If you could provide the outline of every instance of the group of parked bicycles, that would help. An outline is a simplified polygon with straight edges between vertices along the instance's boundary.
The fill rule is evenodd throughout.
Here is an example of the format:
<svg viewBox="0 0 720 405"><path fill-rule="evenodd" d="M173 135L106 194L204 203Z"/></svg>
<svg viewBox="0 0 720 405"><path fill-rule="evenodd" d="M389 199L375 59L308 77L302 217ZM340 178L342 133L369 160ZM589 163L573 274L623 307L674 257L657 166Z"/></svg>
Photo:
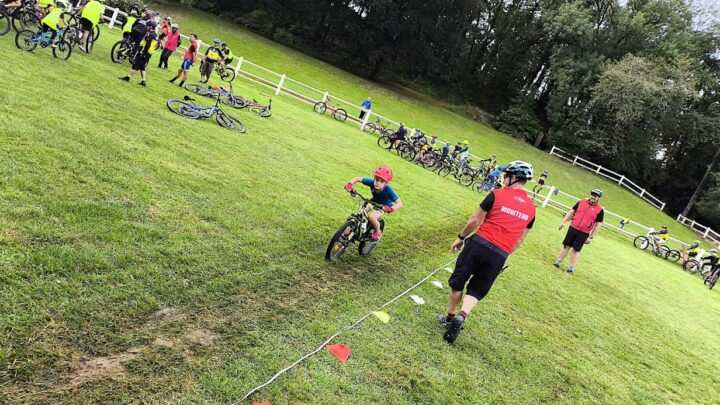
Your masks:
<svg viewBox="0 0 720 405"><path fill-rule="evenodd" d="M58 28L56 38L52 38L52 32L42 32L41 20L44 16L45 12L37 7L36 1L31 0L24 0L20 6L10 9L0 3L0 36L8 33L12 27L16 32L15 43L18 48L27 51L32 51L39 47L43 48L51 47L54 58L66 60L70 57L75 46L80 44L87 53L91 52L94 43L100 35L99 25L95 26L92 35L88 35L84 43L82 42L83 31L79 23L79 9L74 8L71 4L58 0L55 4L64 10L61 17L61 22Z"/></svg>
<svg viewBox="0 0 720 405"><path fill-rule="evenodd" d="M644 250L650 249L652 253L659 257L672 262L678 262L682 259L682 268L689 273L699 275L707 286L711 289L715 286L720 275L720 269L711 263L707 263L702 260L701 254L691 257L686 247L681 250L672 249L658 241L653 235L654 231L652 229L645 235L636 236L633 242L635 247ZM714 251L710 254L717 254Z"/></svg>
<svg viewBox="0 0 720 405"><path fill-rule="evenodd" d="M202 106L197 104L195 99L187 95L180 99L171 99L166 102L167 107L173 112L186 118L195 119L203 119L210 118L214 116L218 125L230 130L240 133L246 133L246 128L242 121L223 110L221 104L237 109L244 109L263 118L269 118L272 114L272 98L269 96L268 104L263 104L254 99L249 99L232 93L232 83L227 88L218 86L211 86L200 84L190 83L185 85L186 89L194 94L215 99L214 106Z"/></svg>

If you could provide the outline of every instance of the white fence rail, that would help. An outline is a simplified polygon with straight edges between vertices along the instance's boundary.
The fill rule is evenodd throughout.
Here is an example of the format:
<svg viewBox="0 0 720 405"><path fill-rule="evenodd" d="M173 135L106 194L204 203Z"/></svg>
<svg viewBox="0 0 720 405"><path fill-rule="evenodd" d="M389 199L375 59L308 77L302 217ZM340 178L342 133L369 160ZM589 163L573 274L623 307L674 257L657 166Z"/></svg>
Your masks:
<svg viewBox="0 0 720 405"><path fill-rule="evenodd" d="M569 162L574 165L584 168L606 178L611 180L621 186L625 187L635 194L655 207L662 211L667 204L649 193L643 188L628 179L623 175L615 172L575 155L570 154L554 145L549 153Z"/></svg>
<svg viewBox="0 0 720 405"><path fill-rule="evenodd" d="M316 88L291 78L284 74L278 73L249 61L243 57L238 57L237 63L233 68L238 76L241 76L272 89L275 95L286 94L294 97L309 104L314 104L319 101L326 102L330 100L334 106L357 112L364 111L363 107L333 95L329 91ZM662 210L665 204L623 176L579 157L570 155L558 148L553 147L550 153L574 164L585 168L612 180L629 189L654 206ZM621 227L619 221L625 217L605 209L604 227L632 240L639 235L644 235L652 228L632 221ZM566 213L580 199L551 187L543 198L543 208L550 206ZM377 119L398 126L400 122L376 113L371 110L367 110L363 120L348 113L348 119L362 129L369 122L373 122ZM120 17L124 20L127 14L119 9L107 7L102 19L108 22L109 27L121 28ZM720 235L710 230L704 231L709 239L715 242L720 241ZM202 41L198 40L199 49L197 54L202 54L202 47L208 47ZM688 246L680 240L669 238L680 246ZM189 37L181 34L185 44L189 43ZM480 160L478 156L470 154L469 157ZM186 45L180 45L178 49L187 49ZM409 128L411 134L415 133L415 128ZM440 143L449 144L449 142L438 139Z"/></svg>
<svg viewBox="0 0 720 405"><path fill-rule="evenodd" d="M697 232L702 235L704 239L720 244L720 235L709 227L699 224L694 221L679 214L676 221L687 226L692 230Z"/></svg>

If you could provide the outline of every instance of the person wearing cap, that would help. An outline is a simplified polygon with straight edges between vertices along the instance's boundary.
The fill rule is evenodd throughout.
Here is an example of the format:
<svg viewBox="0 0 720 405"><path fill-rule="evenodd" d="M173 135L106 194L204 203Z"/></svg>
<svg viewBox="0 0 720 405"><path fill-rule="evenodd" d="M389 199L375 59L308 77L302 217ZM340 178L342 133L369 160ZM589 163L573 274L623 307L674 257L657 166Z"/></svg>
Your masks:
<svg viewBox="0 0 720 405"><path fill-rule="evenodd" d="M533 168L531 164L521 161L512 161L505 166L504 187L490 192L484 199L457 236L450 249L454 253L462 248L453 272L448 281L451 291L449 295L447 314L438 316L441 325L446 329L442 337L447 343L454 344L468 316L477 303L486 296L504 267L507 257L521 245L534 224L536 209L524 188L525 183L533 178ZM463 301L459 313L457 308ZM466 288L466 293L463 298L463 292Z"/></svg>
<svg viewBox="0 0 720 405"><path fill-rule="evenodd" d="M159 63L158 68L164 69L168 70L168 61L171 56L174 52L182 43L179 30L179 24L173 23L170 27L170 31L166 35L163 50L161 54Z"/></svg>
<svg viewBox="0 0 720 405"><path fill-rule="evenodd" d="M86 52L90 53L90 48L88 45L88 37L90 33L99 22L104 11L104 7L103 4L106 0L91 0L81 9L80 13L81 17L79 23L83 31L81 42L80 49Z"/></svg>
<svg viewBox="0 0 720 405"><path fill-rule="evenodd" d="M197 40L197 36L194 34L190 34L190 44L187 50L184 54L180 69L178 69L176 76L169 80L170 83L174 83L175 81L182 76L182 79L179 84L179 87L183 87L188 78L188 72L192 66L196 63L199 46Z"/></svg>
<svg viewBox="0 0 720 405"><path fill-rule="evenodd" d="M146 68L156 48L158 39L157 34L155 31L156 25L154 21L147 21L146 26L146 34L140 42L139 44L139 48L135 57L133 65L128 75L118 79L129 82L132 76L139 72L141 75L141 81L139 84L144 87L148 86L146 82L147 79Z"/></svg>
<svg viewBox="0 0 720 405"><path fill-rule="evenodd" d="M378 204L382 205L382 210L374 210L368 214L368 218L374 230L371 238L372 242L377 242L382 236L382 231L379 220L383 213L393 213L402 207L403 203L390 185L393 179L393 172L389 167L381 166L373 172L373 178L360 177L356 177L350 180L345 186L346 191L352 193L354 190L354 184L359 182L369 187L372 195L371 201Z"/></svg>
<svg viewBox="0 0 720 405"><path fill-rule="evenodd" d="M222 43L219 38L215 38L212 46L207 49L205 54L204 54L200 68L201 77L200 82L203 83L207 83L216 65L222 56L222 52L220 48Z"/></svg>
<svg viewBox="0 0 720 405"><path fill-rule="evenodd" d="M554 264L555 268L560 268L561 264L571 249L573 250L570 259L567 273L571 275L574 271L580 256L580 252L585 244L590 244L594 237L601 228L604 218L604 208L599 204L599 200L602 196L602 190L598 189L593 189L590 194L589 198L578 201L568 212L564 217L559 227L560 231L569 220L571 224L563 241L563 246Z"/></svg>

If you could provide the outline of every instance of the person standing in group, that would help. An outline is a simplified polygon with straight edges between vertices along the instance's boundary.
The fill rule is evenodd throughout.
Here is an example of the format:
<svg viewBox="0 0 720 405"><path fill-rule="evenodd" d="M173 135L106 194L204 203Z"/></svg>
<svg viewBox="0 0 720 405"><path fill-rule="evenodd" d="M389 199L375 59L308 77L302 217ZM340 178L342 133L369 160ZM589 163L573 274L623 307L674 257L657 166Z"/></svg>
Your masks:
<svg viewBox="0 0 720 405"><path fill-rule="evenodd" d="M222 54L221 53L221 57L223 66L231 66L232 63L234 59L234 54L231 49L227 46L227 43L223 42L220 49Z"/></svg>
<svg viewBox="0 0 720 405"><path fill-rule="evenodd" d="M124 39L131 37L132 33L132 28L135 23L138 19L138 15L133 10L127 17L122 29L122 34Z"/></svg>
<svg viewBox="0 0 720 405"><path fill-rule="evenodd" d="M366 100L361 104L361 109L359 117L360 120L363 120L367 112L371 110L372 105L371 100L372 99L368 96Z"/></svg>
<svg viewBox="0 0 720 405"><path fill-rule="evenodd" d="M194 34L190 34L190 44L187 50L184 54L180 69L179 68L175 77L169 80L170 83L174 83L182 74L182 79L179 84L179 87L183 87L188 78L188 72L192 66L196 63L198 48L197 36Z"/></svg>
<svg viewBox="0 0 720 405"><path fill-rule="evenodd" d="M132 68L127 76L121 77L118 79L129 82L132 76L134 76L139 71L141 75L141 80L140 85L146 87L147 85L146 81L147 79L146 68L155 50L157 44L158 38L155 31L156 25L154 21L148 21L146 25L147 29L145 37L141 40L139 49L134 61Z"/></svg>
<svg viewBox="0 0 720 405"><path fill-rule="evenodd" d="M99 23L104 10L103 4L106 0L91 0L83 7L80 13L81 17L79 23L83 31L81 42L80 49L88 53L91 51L89 44L88 38L90 34L94 29L95 26Z"/></svg>
<svg viewBox="0 0 720 405"><path fill-rule="evenodd" d="M200 82L203 83L207 83L216 65L222 56L222 52L220 48L222 42L219 38L215 38L212 46L207 49L202 61L200 68L201 77Z"/></svg>
<svg viewBox="0 0 720 405"><path fill-rule="evenodd" d="M168 69L168 63L169 59L176 49L182 44L179 29L179 24L173 23L170 30L167 34L165 40L165 44L163 50L161 54L159 63L157 68Z"/></svg>
<svg viewBox="0 0 720 405"><path fill-rule="evenodd" d="M455 269L449 279L450 290L447 315L438 315L441 325L446 328L443 339L451 345L455 342L469 314L476 304L485 297L503 268L507 257L521 245L534 223L535 217L535 207L524 188L525 183L533 178L533 166L523 161L513 161L506 165L504 171L505 175L503 188L489 192L478 209L470 218L450 248L453 253L463 248L457 259ZM457 313L457 308L462 300L461 310ZM467 285L467 292L463 298L463 291Z"/></svg>
<svg viewBox="0 0 720 405"><path fill-rule="evenodd" d="M590 198L579 201L567 212L559 227L560 231L569 220L571 224L563 242L563 246L554 264L555 268L560 268L561 264L572 247L573 251L570 258L570 263L566 273L572 274L574 271L580 256L580 252L585 244L590 244L594 237L602 226L604 218L604 208L599 204L599 200L602 196L602 190L598 189L593 189L590 194Z"/></svg>

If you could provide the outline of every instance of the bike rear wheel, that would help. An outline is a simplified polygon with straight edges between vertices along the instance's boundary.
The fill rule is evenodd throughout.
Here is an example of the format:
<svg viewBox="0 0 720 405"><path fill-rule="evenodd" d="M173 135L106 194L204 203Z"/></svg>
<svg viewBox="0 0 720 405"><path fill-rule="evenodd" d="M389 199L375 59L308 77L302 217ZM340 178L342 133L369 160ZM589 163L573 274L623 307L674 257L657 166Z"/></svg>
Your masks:
<svg viewBox="0 0 720 405"><path fill-rule="evenodd" d="M458 181L461 185L465 186L469 186L473 183L475 179L475 175L474 171L466 167L459 171L457 178L458 176Z"/></svg>
<svg viewBox="0 0 720 405"><path fill-rule="evenodd" d="M646 236L637 236L633 241L634 246L637 248L644 250L649 246L649 242Z"/></svg>
<svg viewBox="0 0 720 405"><path fill-rule="evenodd" d="M348 220L337 230L331 239L326 251L325 256L326 259L332 261L337 261L342 257L353 238L356 225L356 220Z"/></svg>
<svg viewBox="0 0 720 405"><path fill-rule="evenodd" d="M343 122L347 119L347 113L344 109L338 108L340 109L337 109L333 112L332 117L337 120Z"/></svg>
<svg viewBox="0 0 720 405"><path fill-rule="evenodd" d="M374 233L374 228L368 224L368 228L358 247L358 253L363 256L368 255L374 250L379 241L375 242L372 242L371 238L373 231ZM384 231L384 220L380 217L379 222L381 231Z"/></svg>
<svg viewBox="0 0 720 405"><path fill-rule="evenodd" d="M192 119L196 119L200 117L200 113L197 108L193 105L183 100L175 99L169 99L166 104L169 109L173 112L186 118Z"/></svg>
<svg viewBox="0 0 720 405"><path fill-rule="evenodd" d="M235 132L241 133L245 133L246 129L243 123L238 119L221 111L216 114L216 120L219 125L225 128Z"/></svg>
<svg viewBox="0 0 720 405"><path fill-rule="evenodd" d="M17 13L12 17L12 24L16 31L29 30L39 30L41 27L39 18L34 13L30 11L25 10Z"/></svg>
<svg viewBox="0 0 720 405"><path fill-rule="evenodd" d="M698 264L699 263L694 260L690 260L690 261L684 263L682 268L692 274L696 273L697 272L699 268Z"/></svg>
<svg viewBox="0 0 720 405"><path fill-rule="evenodd" d="M320 114L324 114L327 109L327 105L323 102L319 102L314 105L314 110L315 112Z"/></svg>
<svg viewBox="0 0 720 405"><path fill-rule="evenodd" d="M245 108L247 105L247 100L240 96L230 95L226 95L221 97L221 102L226 105L239 109Z"/></svg>
<svg viewBox="0 0 720 405"><path fill-rule="evenodd" d="M15 43L18 48L26 51L30 51L34 50L37 46L36 35L33 31L29 30L20 30L16 35L15 39Z"/></svg>
<svg viewBox="0 0 720 405"><path fill-rule="evenodd" d="M64 40L60 40L53 49L53 56L58 59L63 60L67 60L71 56L72 52L72 48L70 44Z"/></svg>
<svg viewBox="0 0 720 405"><path fill-rule="evenodd" d="M673 262L677 262L680 258L680 252L676 250L668 250L668 251L665 256L665 259L670 261Z"/></svg>
<svg viewBox="0 0 720 405"><path fill-rule="evenodd" d="M115 63L120 64L124 62L127 58L127 54L129 50L128 46L126 41L120 40L113 45L111 49L111 60Z"/></svg>
<svg viewBox="0 0 720 405"><path fill-rule="evenodd" d="M372 123L368 123L364 126L363 130L368 133L370 134L374 134L376 130L376 128L374 124Z"/></svg>
<svg viewBox="0 0 720 405"><path fill-rule="evenodd" d="M234 70L226 68L225 68L220 75L221 79L222 80L226 82L232 82L235 78L235 74Z"/></svg>
<svg viewBox="0 0 720 405"><path fill-rule="evenodd" d="M202 95L200 96L205 96L208 91L208 87L204 85L195 83L187 83L189 84L185 84L185 89L195 94Z"/></svg>

